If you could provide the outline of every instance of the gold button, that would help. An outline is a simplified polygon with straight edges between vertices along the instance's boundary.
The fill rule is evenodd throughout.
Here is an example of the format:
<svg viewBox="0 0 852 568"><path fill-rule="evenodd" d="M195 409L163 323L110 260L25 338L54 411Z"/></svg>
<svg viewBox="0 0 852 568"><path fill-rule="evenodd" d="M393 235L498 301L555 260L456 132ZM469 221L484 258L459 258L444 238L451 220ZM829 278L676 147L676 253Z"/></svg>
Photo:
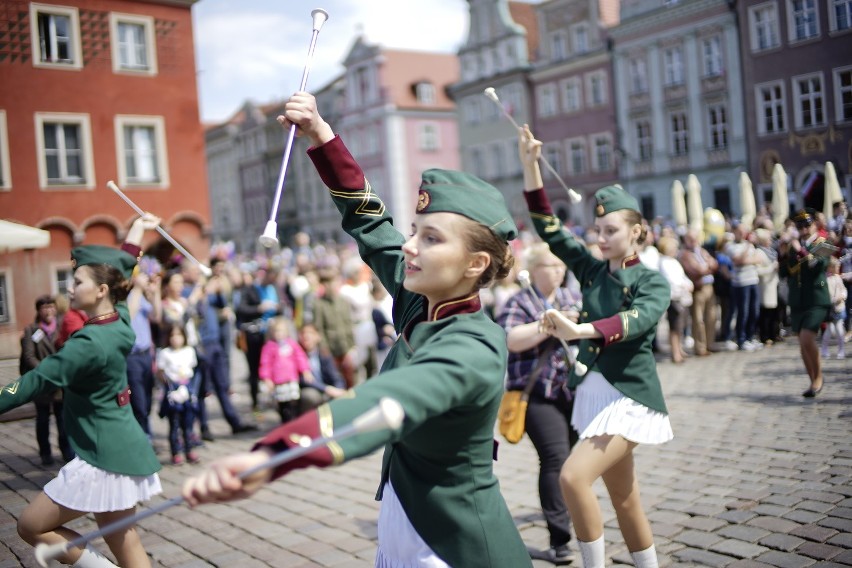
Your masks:
<svg viewBox="0 0 852 568"><path fill-rule="evenodd" d="M626 294L629 292L629 288L628 287L624 287L623 289L623 293Z"/></svg>
<svg viewBox="0 0 852 568"><path fill-rule="evenodd" d="M591 346L590 345L588 349L589 351L590 352L594 352L595 348Z"/></svg>
<svg viewBox="0 0 852 568"><path fill-rule="evenodd" d="M586 311L582 312L581 316L584 318L588 317L588 312L584 312Z"/></svg>

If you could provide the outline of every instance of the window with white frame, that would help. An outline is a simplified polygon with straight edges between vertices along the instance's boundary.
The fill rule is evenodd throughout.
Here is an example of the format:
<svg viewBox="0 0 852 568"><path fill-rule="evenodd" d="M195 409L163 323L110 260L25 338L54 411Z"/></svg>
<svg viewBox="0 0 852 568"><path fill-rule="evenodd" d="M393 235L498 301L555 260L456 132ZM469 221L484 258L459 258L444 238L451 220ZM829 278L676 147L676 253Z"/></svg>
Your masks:
<svg viewBox="0 0 852 568"><path fill-rule="evenodd" d="M581 79L578 77L572 77L562 81L563 102L563 106L566 113L575 112L581 110L582 106L582 98Z"/></svg>
<svg viewBox="0 0 852 568"><path fill-rule="evenodd" d="M543 156L547 163L561 176L563 173L563 168L562 151L558 144L546 145L543 151ZM549 168L544 168L543 174L546 179L555 179L555 176L551 173Z"/></svg>
<svg viewBox="0 0 852 568"><path fill-rule="evenodd" d="M689 135L687 117L686 112L682 111L678 111L670 114L669 120L670 124L670 131L671 155L678 156L686 155L689 151Z"/></svg>
<svg viewBox="0 0 852 568"><path fill-rule="evenodd" d="M118 177L124 185L142 185L163 188L168 186L168 170L164 121L163 117L149 116L119 115L115 117L116 143L118 162Z"/></svg>
<svg viewBox="0 0 852 568"><path fill-rule="evenodd" d="M373 78L372 69L366 66L363 66L352 70L353 81L351 83L353 87L350 91L351 101L355 107L362 106L373 100Z"/></svg>
<svg viewBox="0 0 852 568"><path fill-rule="evenodd" d="M684 81L683 64L683 52L681 46L674 46L665 49L663 53L664 69L664 84L667 86L681 85Z"/></svg>
<svg viewBox="0 0 852 568"><path fill-rule="evenodd" d="M758 134L768 134L782 132L786 130L785 116L785 107L786 105L784 87L783 81L775 81L770 83L759 84L755 86L756 96L756 103L758 114L757 118Z"/></svg>
<svg viewBox="0 0 852 568"><path fill-rule="evenodd" d="M635 121L635 132L637 147L638 162L646 162L651 160L653 156L653 140L650 120L645 119Z"/></svg>
<svg viewBox="0 0 852 568"><path fill-rule="evenodd" d="M110 22L112 38L112 52L113 70L117 72L131 72L152 75L157 73L157 63L154 27L154 18L149 16L123 14L112 12L110 16Z"/></svg>
<svg viewBox="0 0 852 568"><path fill-rule="evenodd" d="M848 122L852 121L852 66L834 70L835 99L837 122Z"/></svg>
<svg viewBox="0 0 852 568"><path fill-rule="evenodd" d="M425 81L416 84L415 91L416 97L419 103L424 104L434 104L436 99L436 92L434 84Z"/></svg>
<svg viewBox="0 0 852 568"><path fill-rule="evenodd" d="M706 38L702 41L703 55L704 75L708 77L717 76L721 75L723 71L721 38L718 34L711 37Z"/></svg>
<svg viewBox="0 0 852 568"><path fill-rule="evenodd" d="M557 30L550 35L551 60L556 61L560 61L566 59L568 55L567 40L565 30Z"/></svg>
<svg viewBox="0 0 852 568"><path fill-rule="evenodd" d="M438 125L434 123L421 123L419 130L419 143L421 151L434 151L438 150L440 146L439 141L439 132Z"/></svg>
<svg viewBox="0 0 852 568"><path fill-rule="evenodd" d="M819 35L818 17L817 11L816 0L787 0L788 21L790 24L788 28L789 41L800 41L815 37Z"/></svg>
<svg viewBox="0 0 852 568"><path fill-rule="evenodd" d="M589 106L600 106L606 104L608 98L607 94L606 73L603 71L591 72L586 76L587 82L587 99Z"/></svg>
<svg viewBox="0 0 852 568"><path fill-rule="evenodd" d="M504 148L502 143L495 143L490 147L491 156L493 179L497 179L501 178L506 174Z"/></svg>
<svg viewBox="0 0 852 568"><path fill-rule="evenodd" d="M471 160L471 165L474 175L481 178L486 178L485 163L482 149L478 148L471 148L470 152Z"/></svg>
<svg viewBox="0 0 852 568"><path fill-rule="evenodd" d="M830 27L831 31L840 31L852 29L852 0L830 0Z"/></svg>
<svg viewBox="0 0 852 568"><path fill-rule="evenodd" d="M806 76L794 77L792 81L795 91L795 104L794 108L796 128L806 128L824 125L825 121L824 102L824 93L821 74L813 74Z"/></svg>
<svg viewBox="0 0 852 568"><path fill-rule="evenodd" d="M751 47L752 51L760 51L774 48L780 46L779 35L779 27L776 3L774 1L749 7L749 21L751 40Z"/></svg>
<svg viewBox="0 0 852 568"><path fill-rule="evenodd" d="M710 149L717 150L727 148L728 144L728 130L726 105L724 103L708 104L708 122L709 144Z"/></svg>
<svg viewBox="0 0 852 568"><path fill-rule="evenodd" d="M574 26L572 30L573 48L574 53L579 54L583 54L589 52L589 29L587 23L581 23Z"/></svg>
<svg viewBox="0 0 852 568"><path fill-rule="evenodd" d="M10 162L6 114L5 110L0 109L0 191L11 189L12 185L11 176L11 166Z"/></svg>
<svg viewBox="0 0 852 568"><path fill-rule="evenodd" d="M568 141L571 164L571 173L574 175L582 174L586 172L586 145L585 140L581 138L577 138Z"/></svg>
<svg viewBox="0 0 852 568"><path fill-rule="evenodd" d="M463 105L464 119L465 123L472 125L479 124L481 120L479 98L470 97L465 100Z"/></svg>
<svg viewBox="0 0 852 568"><path fill-rule="evenodd" d="M628 64L628 68L630 91L633 94L637 94L646 93L648 90L647 67L645 57L637 57L629 60Z"/></svg>
<svg viewBox="0 0 852 568"><path fill-rule="evenodd" d="M539 117L547 117L554 116L557 112L556 89L553 84L543 84L537 90L538 114Z"/></svg>
<svg viewBox="0 0 852 568"><path fill-rule="evenodd" d="M612 168L612 145L610 137L607 135L601 135L593 137L594 152L593 157L593 167L595 171L602 172L610 171Z"/></svg>
<svg viewBox="0 0 852 568"><path fill-rule="evenodd" d="M30 16L33 52L33 65L39 67L51 67L71 69L81 69L83 65L80 36L79 15L77 8L30 3Z"/></svg>
<svg viewBox="0 0 852 568"><path fill-rule="evenodd" d="M0 323L9 323L11 320L11 309L9 300L10 296L8 288L8 274L4 271L0 270Z"/></svg>
<svg viewBox="0 0 852 568"><path fill-rule="evenodd" d="M71 186L93 188L94 172L92 150L90 120L88 115L64 113L36 113L36 131L39 156L39 175L41 188L54 188Z"/></svg>
<svg viewBox="0 0 852 568"><path fill-rule="evenodd" d="M70 266L54 266L54 284L52 287L52 293L55 295L60 295L64 296L67 295L73 276L73 270Z"/></svg>

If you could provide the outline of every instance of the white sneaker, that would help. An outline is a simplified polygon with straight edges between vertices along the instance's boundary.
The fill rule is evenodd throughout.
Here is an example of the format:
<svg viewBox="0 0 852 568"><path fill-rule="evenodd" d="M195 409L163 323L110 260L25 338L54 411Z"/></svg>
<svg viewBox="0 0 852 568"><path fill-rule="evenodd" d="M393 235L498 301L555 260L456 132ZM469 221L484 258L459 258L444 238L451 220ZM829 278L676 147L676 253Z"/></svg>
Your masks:
<svg viewBox="0 0 852 568"><path fill-rule="evenodd" d="M841 351L842 352L838 352L836 356L836 359L841 360L845 359L845 353Z"/></svg>
<svg viewBox="0 0 852 568"><path fill-rule="evenodd" d="M736 351L740 348L739 347L736 342L735 342L731 340L726 340L724 344L725 349L728 351Z"/></svg>
<svg viewBox="0 0 852 568"><path fill-rule="evenodd" d="M823 358L827 358L829 357L829 353L827 349L821 349L820 352L821 357Z"/></svg>
<svg viewBox="0 0 852 568"><path fill-rule="evenodd" d="M754 350L760 350L764 348L764 345L760 341L752 339L753 340L747 340L746 343L750 343L754 348Z"/></svg>
<svg viewBox="0 0 852 568"><path fill-rule="evenodd" d="M757 348L753 343L749 341L745 341L739 348L739 350L749 352L753 352L757 350Z"/></svg>

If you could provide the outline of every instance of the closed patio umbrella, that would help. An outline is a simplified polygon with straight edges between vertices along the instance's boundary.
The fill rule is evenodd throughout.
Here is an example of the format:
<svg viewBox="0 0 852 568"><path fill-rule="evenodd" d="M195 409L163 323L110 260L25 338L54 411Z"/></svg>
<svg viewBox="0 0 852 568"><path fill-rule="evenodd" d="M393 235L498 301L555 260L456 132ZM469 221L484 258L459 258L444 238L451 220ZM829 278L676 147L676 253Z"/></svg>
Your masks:
<svg viewBox="0 0 852 568"><path fill-rule="evenodd" d="M831 162L826 162L824 173L824 199L823 212L827 221L831 219L833 215L833 204L843 200L835 168Z"/></svg>
<svg viewBox="0 0 852 568"><path fill-rule="evenodd" d="M671 191L672 193L672 217L677 227L681 227L686 226L688 222L687 215L684 187L680 180L675 180L672 185Z"/></svg>
<svg viewBox="0 0 852 568"><path fill-rule="evenodd" d="M784 169L780 163L776 163L773 168L772 177L772 207L773 223L775 230L779 232L783 229L785 220L789 217L789 204L787 188L787 175Z"/></svg>
<svg viewBox="0 0 852 568"><path fill-rule="evenodd" d="M50 235L48 231L9 221L0 220L0 253L9 252L25 249L43 248L49 246L50 242Z"/></svg>
<svg viewBox="0 0 852 568"><path fill-rule="evenodd" d="M690 228L703 232L703 208L700 183L698 179L694 174L690 174L687 179L686 185L687 205L687 209Z"/></svg>
<svg viewBox="0 0 852 568"><path fill-rule="evenodd" d="M740 172L739 180L740 198L740 210L741 208L740 222L751 231L756 214L756 207L752 184L751 180L746 172Z"/></svg>

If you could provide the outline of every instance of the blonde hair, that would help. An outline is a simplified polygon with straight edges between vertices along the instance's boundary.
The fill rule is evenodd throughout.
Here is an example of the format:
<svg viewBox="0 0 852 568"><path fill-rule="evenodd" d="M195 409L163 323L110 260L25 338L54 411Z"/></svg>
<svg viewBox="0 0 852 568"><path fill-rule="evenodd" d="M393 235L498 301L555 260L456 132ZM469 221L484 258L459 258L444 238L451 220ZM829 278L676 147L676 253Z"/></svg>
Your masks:
<svg viewBox="0 0 852 568"><path fill-rule="evenodd" d="M669 256L673 257L677 255L677 251L679 247L678 241L674 237L663 236L658 239L657 243L657 247L660 253Z"/></svg>
<svg viewBox="0 0 852 568"><path fill-rule="evenodd" d="M554 256L551 251L547 243L541 242L536 242L527 247L523 254L524 265L527 270L531 270L541 264L549 258Z"/></svg>
<svg viewBox="0 0 852 568"><path fill-rule="evenodd" d="M274 317L269 320L267 326L267 339L275 341L275 331L278 329L284 329L287 333L288 338L292 338L291 322L287 318L280 316Z"/></svg>

